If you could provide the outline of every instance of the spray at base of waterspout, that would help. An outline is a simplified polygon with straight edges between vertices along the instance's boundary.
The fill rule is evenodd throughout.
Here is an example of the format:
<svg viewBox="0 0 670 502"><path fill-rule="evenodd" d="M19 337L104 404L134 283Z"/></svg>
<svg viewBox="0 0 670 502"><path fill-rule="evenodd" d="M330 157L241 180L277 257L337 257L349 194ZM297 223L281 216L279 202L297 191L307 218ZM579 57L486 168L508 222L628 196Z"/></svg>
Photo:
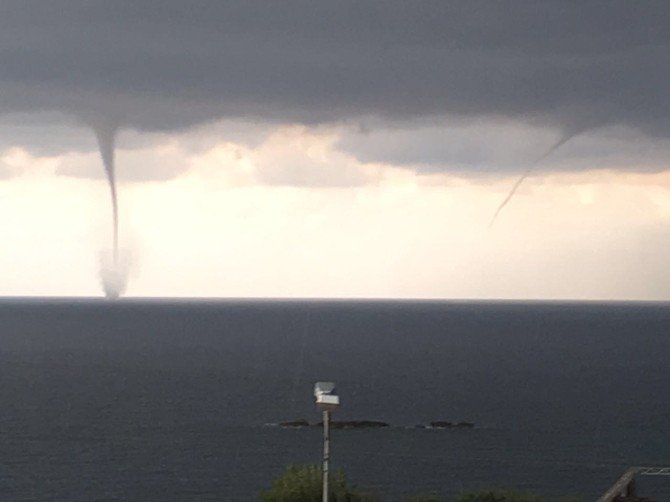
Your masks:
<svg viewBox="0 0 670 502"><path fill-rule="evenodd" d="M131 262L130 253L126 251L106 252L101 253L100 266L100 279L104 294L109 299L117 299L124 294L127 288Z"/></svg>

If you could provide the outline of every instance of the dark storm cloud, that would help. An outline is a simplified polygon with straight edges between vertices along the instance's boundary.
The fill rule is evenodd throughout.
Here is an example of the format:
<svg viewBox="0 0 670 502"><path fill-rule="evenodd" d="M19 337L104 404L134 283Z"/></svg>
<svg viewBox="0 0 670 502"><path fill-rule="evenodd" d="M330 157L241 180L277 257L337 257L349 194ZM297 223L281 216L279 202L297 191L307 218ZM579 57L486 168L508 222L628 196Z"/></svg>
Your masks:
<svg viewBox="0 0 670 502"><path fill-rule="evenodd" d="M227 116L256 117L263 120L314 122L343 120L370 115L399 120L420 116L498 116L565 128L619 123L655 137L670 135L670 109L666 89L670 76L670 5L666 2L567 2L388 1L382 2L248 1L233 2L133 1L4 1L0 5L0 112L63 111L84 117L110 116L124 125L146 130L169 130Z"/></svg>

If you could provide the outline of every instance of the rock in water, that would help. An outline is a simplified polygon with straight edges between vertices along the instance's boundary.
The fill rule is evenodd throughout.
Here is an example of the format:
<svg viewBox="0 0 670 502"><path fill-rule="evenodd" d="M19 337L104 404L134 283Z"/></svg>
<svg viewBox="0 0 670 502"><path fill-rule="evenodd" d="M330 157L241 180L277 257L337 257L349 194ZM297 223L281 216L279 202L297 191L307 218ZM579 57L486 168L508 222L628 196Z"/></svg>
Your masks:
<svg viewBox="0 0 670 502"><path fill-rule="evenodd" d="M298 420L282 422L279 423L279 426L285 428L298 428L305 427L309 426L308 420L300 419Z"/></svg>

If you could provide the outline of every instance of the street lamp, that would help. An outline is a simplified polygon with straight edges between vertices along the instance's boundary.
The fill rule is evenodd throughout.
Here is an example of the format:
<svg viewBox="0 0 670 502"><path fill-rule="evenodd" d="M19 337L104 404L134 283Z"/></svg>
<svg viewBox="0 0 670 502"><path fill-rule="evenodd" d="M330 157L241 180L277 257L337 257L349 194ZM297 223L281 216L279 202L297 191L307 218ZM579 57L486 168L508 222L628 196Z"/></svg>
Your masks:
<svg viewBox="0 0 670 502"><path fill-rule="evenodd" d="M322 502L328 502L328 484L329 462L329 430L330 414L336 410L340 406L339 397L335 391L335 384L331 382L316 382L314 389L314 394L317 407L322 411L323 419L323 438L324 442L323 451L323 483Z"/></svg>

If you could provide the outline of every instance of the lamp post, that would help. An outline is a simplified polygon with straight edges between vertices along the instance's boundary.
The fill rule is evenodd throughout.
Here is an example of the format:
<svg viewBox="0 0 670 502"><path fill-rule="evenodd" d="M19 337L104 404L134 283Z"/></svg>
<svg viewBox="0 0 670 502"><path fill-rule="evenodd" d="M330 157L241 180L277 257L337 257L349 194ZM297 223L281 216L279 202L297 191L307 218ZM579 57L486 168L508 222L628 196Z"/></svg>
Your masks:
<svg viewBox="0 0 670 502"><path fill-rule="evenodd" d="M339 406L339 397L335 392L335 385L331 382L316 382L314 390L314 394L317 407L322 411L323 419L323 454L322 475L323 481L322 502L328 502L328 482L330 449L329 444L330 440L329 433L330 414L336 410Z"/></svg>

